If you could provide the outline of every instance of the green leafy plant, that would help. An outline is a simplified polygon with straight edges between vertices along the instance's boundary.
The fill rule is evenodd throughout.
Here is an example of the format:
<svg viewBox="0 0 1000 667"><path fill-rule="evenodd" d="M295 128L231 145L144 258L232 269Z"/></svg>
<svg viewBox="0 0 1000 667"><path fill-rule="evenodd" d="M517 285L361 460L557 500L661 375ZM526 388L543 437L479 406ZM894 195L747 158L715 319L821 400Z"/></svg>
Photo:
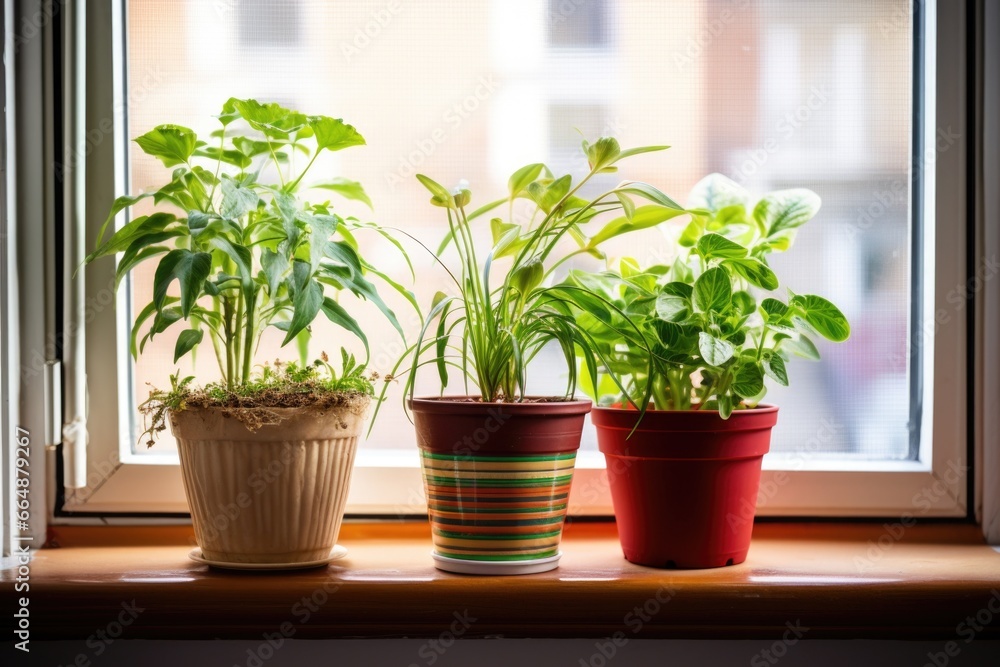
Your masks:
<svg viewBox="0 0 1000 667"><path fill-rule="evenodd" d="M667 148L658 145L622 151L614 138L602 138L593 143L582 142L590 171L576 183L569 174L557 176L542 163L528 164L509 177L507 196L467 213L472 193L465 187L449 190L422 174L417 177L432 195L430 203L444 209L450 230L434 256L455 282L456 295L436 294L417 343L407 352L413 356L406 390L413 396L415 371L427 363L436 365L443 392L450 380L449 368L460 370L467 391L470 379L484 402L524 401L528 366L545 344L556 343L566 358L568 374L565 397L573 397L577 385L576 354L581 352L594 370L601 352L589 331L578 325L576 310L583 308L600 313L611 323L614 306L583 285L549 285L556 270L572 257L584 254L602 258L601 243L630 231L651 227L684 213L683 208L653 186L628 180L589 199L581 195L582 188L598 174L616 173L618 163L631 156ZM490 231L492 242L489 248L476 249L474 222L481 221ZM453 244L458 256L458 269L452 272L442 255ZM507 219L486 216L506 204ZM528 210L518 220L514 208L523 202Z"/></svg>
<svg viewBox="0 0 1000 667"><path fill-rule="evenodd" d="M584 313L579 321L602 358L604 375L596 380L589 363L582 364L584 390L603 404L622 404L650 396L653 407L660 410L716 409L727 419L734 409L754 406L765 396L765 377L788 386L787 363L793 355L818 360L815 334L837 343L848 339L851 329L841 310L821 296L789 293L786 301L770 294L779 288L779 281L768 263L768 255L790 249L798 229L816 215L821 205L818 195L803 188L768 193L753 204L745 189L722 175L711 174L696 185L690 196L691 220L679 234L680 254L672 264L642 268L632 259L621 260L619 270L596 274L572 271L565 284L598 293L615 305L611 328L604 317ZM650 403L642 399L643 410Z"/></svg>
<svg viewBox="0 0 1000 667"><path fill-rule="evenodd" d="M328 193L372 205L360 183L340 177L306 185L304 179L320 155L366 144L358 130L338 118L306 115L274 104L231 98L224 105L218 119L221 126L204 142L190 129L176 125L161 125L135 139L140 148L172 170L169 181L154 191L117 198L98 236L98 248L86 258L87 264L103 256L120 255L116 273L116 287L127 273L148 262L156 262L152 300L140 308L131 333L131 352L136 358L148 341L182 321L186 328L177 335L174 362L195 350L208 337L214 350L225 390L234 395L256 384L254 358L262 333L270 326L283 331L283 346L295 341L304 367L312 323L319 313L363 342L368 357L369 344L363 329L338 298L345 291L374 304L402 336L396 316L383 300L368 276L377 276L417 307L413 294L361 257L355 234L365 231L381 234L409 260L399 243L384 228L336 213ZM152 198L156 212L135 217L105 240L107 229L119 212ZM303 192L323 193L317 201L305 201Z"/></svg>

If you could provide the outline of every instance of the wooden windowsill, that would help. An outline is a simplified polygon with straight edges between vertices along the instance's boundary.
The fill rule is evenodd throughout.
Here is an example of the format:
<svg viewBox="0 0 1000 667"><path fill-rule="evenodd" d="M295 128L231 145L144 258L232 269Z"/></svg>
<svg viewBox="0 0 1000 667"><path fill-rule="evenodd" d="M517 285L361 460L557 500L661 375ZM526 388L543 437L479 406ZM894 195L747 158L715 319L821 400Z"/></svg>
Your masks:
<svg viewBox="0 0 1000 667"><path fill-rule="evenodd" d="M1000 554L984 544L978 528L968 525L923 525L891 529L882 524L758 524L748 561L740 566L698 571L657 570L633 565L623 560L612 523L577 523L567 526L560 568L549 573L519 577L475 577L441 573L431 565L429 527L423 522L402 523L348 523L339 542L350 550L346 558L321 569L277 574L216 571L187 558L192 545L190 527L123 528L55 527L48 547L37 552L30 566L30 591L14 592L15 570L0 571L6 608L14 607L18 597L29 595L32 639L84 639L120 615L123 602L144 609L125 631L128 638L260 638L264 633L291 632L297 638L391 637L436 637L457 623L465 637L599 637L621 632L630 637L735 638L780 636L790 625L808 629L808 637L955 638L957 625L990 605L1000 613ZM985 625L976 637L1000 637L999 622Z"/></svg>

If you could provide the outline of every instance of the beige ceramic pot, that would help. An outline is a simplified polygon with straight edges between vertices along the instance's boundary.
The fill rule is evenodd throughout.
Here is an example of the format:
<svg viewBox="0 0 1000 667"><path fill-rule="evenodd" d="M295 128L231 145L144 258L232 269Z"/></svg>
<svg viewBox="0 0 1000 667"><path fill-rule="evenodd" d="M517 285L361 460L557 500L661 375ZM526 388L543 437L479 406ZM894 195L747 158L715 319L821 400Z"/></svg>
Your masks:
<svg viewBox="0 0 1000 667"><path fill-rule="evenodd" d="M169 424L177 442L184 485L197 541L205 560L232 563L275 563L292 564L327 559L336 542L344 512L358 440L365 420L358 409L275 408L270 410L281 423L264 425L252 432L239 419L224 415L222 410L198 408L169 413Z"/></svg>

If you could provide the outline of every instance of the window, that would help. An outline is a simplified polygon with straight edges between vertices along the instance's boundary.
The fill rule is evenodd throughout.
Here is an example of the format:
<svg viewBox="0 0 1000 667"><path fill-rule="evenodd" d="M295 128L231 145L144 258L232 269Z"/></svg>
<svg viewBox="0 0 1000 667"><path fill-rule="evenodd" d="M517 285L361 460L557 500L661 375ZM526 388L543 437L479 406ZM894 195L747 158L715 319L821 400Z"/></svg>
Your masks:
<svg viewBox="0 0 1000 667"><path fill-rule="evenodd" d="M763 480L760 514L877 515L914 511L914 498L937 480L927 515L965 515L965 315L948 297L964 283L964 231L955 232L964 204L962 96L938 89L965 77L956 49L938 50L937 44L962 38L964 14L948 4L856 1L720 0L631 3L592 0L386 3L295 1L260 3L137 0L116 6L111 25L87 26L108 33L106 69L88 74L116 76L116 90L89 88L87 105L117 110L115 151L96 152L87 165L104 176L87 201L89 225L99 225L115 193L141 191L161 179L163 167L124 140L163 122L183 123L207 135L213 116L228 96L258 97L345 118L359 128L370 144L330 166L365 183L381 223L405 222L412 232L433 242L443 235L443 224L412 176L419 170L445 183L466 179L480 202L504 191L507 173L542 158L572 171L580 135L612 134L625 146L672 143L671 151L635 158L621 176L651 182L679 200L702 175L719 170L756 193L801 185L821 194L824 209L798 238L796 252L776 259L775 268L793 289L824 294L843 307L855 330L848 344L822 347L823 361L792 366L792 388L773 387L767 399L782 406ZM137 448L136 404L174 370L170 335L159 336L134 367L125 351L133 293L149 293L151 272L137 274L120 293L115 313L88 325L90 468L112 470L66 500L76 510L184 511L173 445L166 437L154 449ZM422 492L411 426L402 411L397 389L360 453L351 499L354 511L420 514ZM573 502L579 512L607 513L611 508L593 433L586 429ZM671 249L661 230L647 230L610 247L611 253L645 262L668 259ZM402 348L383 326L372 325L372 366L384 374ZM415 247L421 302L445 285L446 277ZM559 391L559 360L554 353L532 369L535 393ZM93 266L86 273L88 291L106 290L111 266ZM341 340L319 323L313 336L315 350L340 347ZM274 338L265 342L266 355L293 358ZM418 384L418 394L436 391L430 372ZM199 374L211 378L213 359L196 361ZM171 47L187 36L189 49ZM582 259L575 267L598 269Z"/></svg>

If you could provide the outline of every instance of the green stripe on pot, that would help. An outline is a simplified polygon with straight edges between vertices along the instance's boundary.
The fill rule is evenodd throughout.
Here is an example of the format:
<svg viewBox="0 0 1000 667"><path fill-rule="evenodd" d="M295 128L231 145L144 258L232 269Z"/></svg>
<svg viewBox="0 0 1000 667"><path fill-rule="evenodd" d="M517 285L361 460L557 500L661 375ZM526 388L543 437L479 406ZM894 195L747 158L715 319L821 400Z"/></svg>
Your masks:
<svg viewBox="0 0 1000 667"><path fill-rule="evenodd" d="M449 558L487 563L529 561L557 555L568 504L568 488L572 481L576 452L511 457L440 454L423 451L422 455L423 475L428 490L428 505L436 554Z"/></svg>
<svg viewBox="0 0 1000 667"><path fill-rule="evenodd" d="M528 496L522 497L518 496L508 497L478 497L473 500L469 498L468 502L497 504L501 503L518 504L533 502L556 501L562 501L568 499L568 493L562 492L562 493L540 496ZM464 498L460 495L453 494L445 495L438 493L429 495L428 500L455 502Z"/></svg>
<svg viewBox="0 0 1000 667"><path fill-rule="evenodd" d="M496 527L500 528L507 527L540 526L562 523L563 515L553 517L536 519L522 519L494 520L476 517L475 516L464 519L446 519L435 516L435 523L445 526L456 527L466 526L473 527Z"/></svg>
<svg viewBox="0 0 1000 667"><path fill-rule="evenodd" d="M452 455L454 454L440 454L423 451L421 453L424 458L440 460L451 460L465 462L472 461L495 462L509 462L513 463L524 462L558 461L576 459L576 453L553 454L549 455L521 456L504 457L500 456Z"/></svg>
<svg viewBox="0 0 1000 667"><path fill-rule="evenodd" d="M526 488L568 484L572 479L572 475L567 475L555 477L524 479L526 480L506 480L467 478L460 479L426 475L425 479L430 483L441 486L458 487L466 488L479 486L484 487L503 487Z"/></svg>
<svg viewBox="0 0 1000 667"><path fill-rule="evenodd" d="M536 553L516 555L505 555L497 554L485 555L461 554L442 551L436 552L442 556L463 560L486 561L508 561L531 560L553 556L557 553L558 549L551 549L540 553Z"/></svg>
<svg viewBox="0 0 1000 667"><path fill-rule="evenodd" d="M565 510L568 507L566 503L536 508L512 508L508 509L500 508L471 508L459 506L431 505L435 511L442 512L460 512L480 514L526 514L542 512L549 512Z"/></svg>
<svg viewBox="0 0 1000 667"><path fill-rule="evenodd" d="M550 538L559 536L562 530L525 534L498 534L494 533L486 534L471 534L466 532L445 530L438 528L433 529L434 534L453 539L488 540L526 540Z"/></svg>

